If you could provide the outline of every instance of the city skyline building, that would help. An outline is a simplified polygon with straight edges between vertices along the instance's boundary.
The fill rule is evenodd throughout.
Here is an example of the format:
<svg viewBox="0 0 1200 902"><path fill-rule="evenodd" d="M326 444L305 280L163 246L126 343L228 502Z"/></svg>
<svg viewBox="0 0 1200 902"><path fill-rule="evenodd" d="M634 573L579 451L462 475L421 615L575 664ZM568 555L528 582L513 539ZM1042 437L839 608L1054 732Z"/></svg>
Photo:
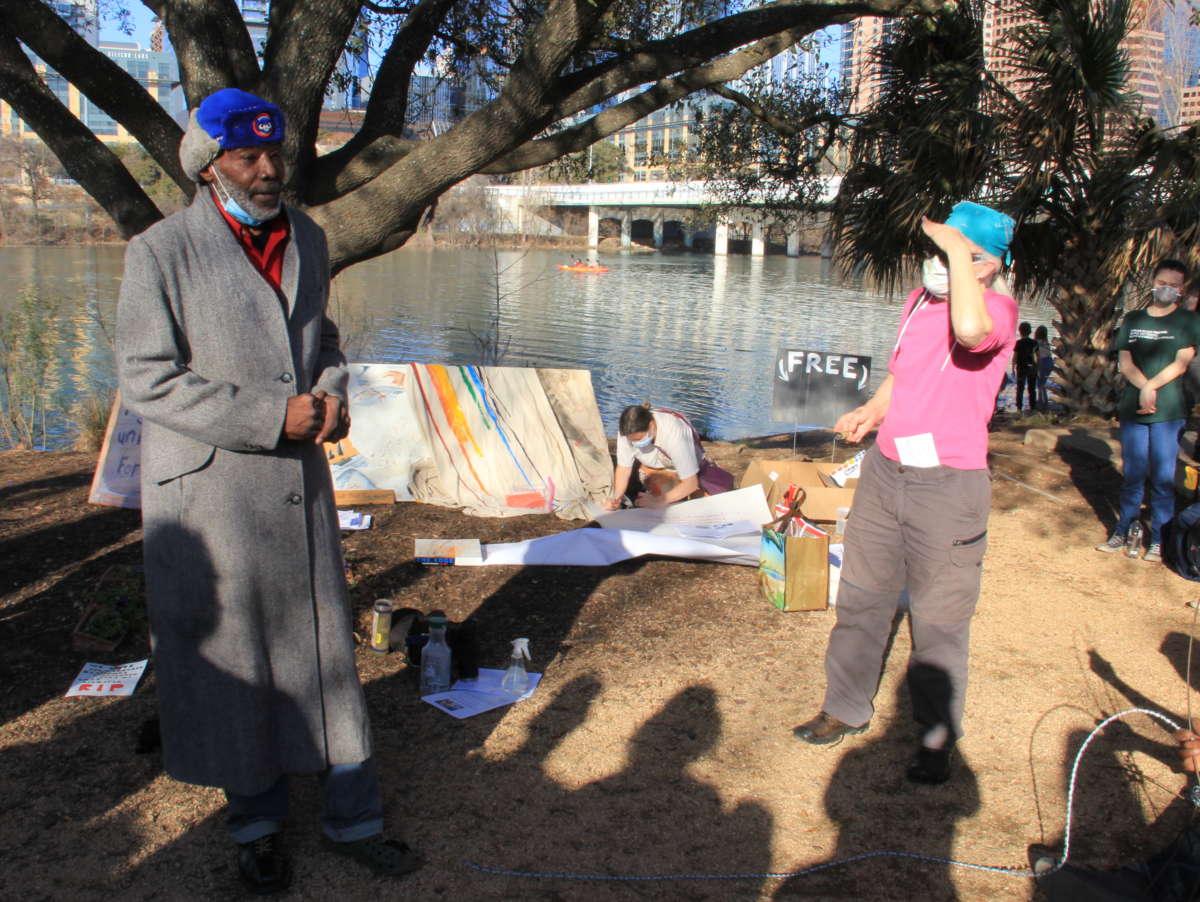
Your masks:
<svg viewBox="0 0 1200 902"><path fill-rule="evenodd" d="M1183 112L1182 99L1183 88L1198 81L1197 71L1200 66L1200 30L1190 25L1190 8L1176 8L1165 0L1141 0L1135 12L1135 26L1124 43L1130 62L1129 89L1138 95L1144 112L1165 127L1179 124ZM877 101L881 88L880 69L875 57L876 49L898 28L896 20L862 16L843 27L841 75L843 85L850 91L850 112L860 112ZM1012 30L1028 23L1029 18L1016 11L1010 0L999 0L986 9L982 23L985 64L998 81L1012 89L1018 73L1004 39Z"/></svg>
<svg viewBox="0 0 1200 902"><path fill-rule="evenodd" d="M182 92L179 86L178 64L174 54L144 49L137 43L97 40L97 48L128 73L178 121L186 114ZM128 131L88 98L64 77L57 73L38 57L29 54L35 70L58 99L101 140L107 143L132 143L137 141ZM0 100L0 136L41 140L5 101Z"/></svg>

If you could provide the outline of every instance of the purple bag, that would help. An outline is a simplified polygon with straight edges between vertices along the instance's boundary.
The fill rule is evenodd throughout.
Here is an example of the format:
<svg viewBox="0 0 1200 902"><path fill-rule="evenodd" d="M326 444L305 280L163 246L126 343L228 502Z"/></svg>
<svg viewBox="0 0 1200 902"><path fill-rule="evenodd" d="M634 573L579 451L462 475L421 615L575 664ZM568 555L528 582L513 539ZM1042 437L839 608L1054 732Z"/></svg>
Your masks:
<svg viewBox="0 0 1200 902"><path fill-rule="evenodd" d="M730 491L734 486L734 476L705 457L701 460L698 475L699 485L706 495L712 495Z"/></svg>

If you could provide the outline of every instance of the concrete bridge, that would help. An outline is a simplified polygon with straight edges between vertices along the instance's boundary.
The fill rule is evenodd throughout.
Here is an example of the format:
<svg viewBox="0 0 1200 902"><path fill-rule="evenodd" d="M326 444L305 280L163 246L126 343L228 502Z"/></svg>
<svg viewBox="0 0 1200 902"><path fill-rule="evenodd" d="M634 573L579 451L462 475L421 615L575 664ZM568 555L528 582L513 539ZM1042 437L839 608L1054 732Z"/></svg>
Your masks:
<svg viewBox="0 0 1200 902"><path fill-rule="evenodd" d="M621 247L630 247L634 221L648 221L652 224L654 247L662 247L667 229L672 226L680 233L685 246L691 247L696 234L679 215L684 210L695 210L718 201L699 181L681 182L645 182L571 185L487 186L482 189L494 207L523 234L563 234L564 230L537 212L549 208L587 209L588 247L598 247L601 220L610 219L619 222ZM714 254L727 255L730 225L739 221L750 225L752 255L765 254L765 232L770 222L769 215L750 204L739 214L724 214L713 227ZM799 255L800 231L794 228L787 235L787 252L789 256ZM826 177L823 200L832 200L840 184L840 176Z"/></svg>

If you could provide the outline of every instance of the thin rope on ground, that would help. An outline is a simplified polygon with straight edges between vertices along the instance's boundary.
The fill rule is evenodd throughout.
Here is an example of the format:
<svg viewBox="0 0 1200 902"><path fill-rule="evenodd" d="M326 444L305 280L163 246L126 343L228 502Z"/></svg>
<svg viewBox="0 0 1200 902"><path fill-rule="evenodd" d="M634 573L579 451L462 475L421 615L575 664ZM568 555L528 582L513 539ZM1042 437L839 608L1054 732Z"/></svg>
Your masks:
<svg viewBox="0 0 1200 902"><path fill-rule="evenodd" d="M521 871L493 867L466 860L463 865L473 870L497 876L543 879L560 879L581 881L658 882L680 880L788 879L801 877L871 859L888 857L908 859L1023 878L1043 877L1058 871L1066 864L1070 853L1074 799L1079 767L1084 754L1096 736L1114 721L1136 713L1148 715L1174 730L1181 729L1170 717L1149 709L1131 708L1106 717L1089 734L1075 755L1069 779L1062 853L1051 869L1036 873L1032 870L980 864L918 853L897 851L882 851L870 852L819 864L792 872L730 873L678 873L639 875L612 875L560 872Z"/></svg>

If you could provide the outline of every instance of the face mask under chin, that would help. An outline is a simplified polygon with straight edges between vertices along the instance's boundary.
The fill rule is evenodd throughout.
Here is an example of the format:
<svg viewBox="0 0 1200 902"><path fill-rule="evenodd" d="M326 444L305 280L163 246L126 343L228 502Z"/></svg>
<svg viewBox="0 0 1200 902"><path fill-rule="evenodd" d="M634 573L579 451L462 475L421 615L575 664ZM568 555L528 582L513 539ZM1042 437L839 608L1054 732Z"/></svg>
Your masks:
<svg viewBox="0 0 1200 902"><path fill-rule="evenodd" d="M234 186L227 185L221 177L215 164L211 169L214 179L212 185L218 201L228 214L236 221L248 227L258 227L278 215L283 205L278 203L273 209L264 208L253 201L248 193Z"/></svg>

